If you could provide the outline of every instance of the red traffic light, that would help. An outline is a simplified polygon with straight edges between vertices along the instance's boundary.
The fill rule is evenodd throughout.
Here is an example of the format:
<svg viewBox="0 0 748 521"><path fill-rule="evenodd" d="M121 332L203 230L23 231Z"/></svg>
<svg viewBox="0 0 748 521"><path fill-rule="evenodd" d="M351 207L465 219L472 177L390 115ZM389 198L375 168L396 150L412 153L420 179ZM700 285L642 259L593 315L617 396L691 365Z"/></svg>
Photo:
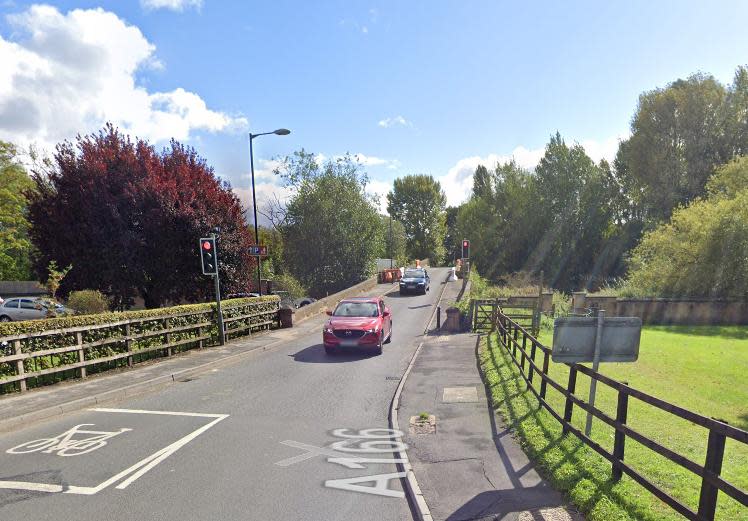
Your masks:
<svg viewBox="0 0 748 521"><path fill-rule="evenodd" d="M212 246L210 241L204 241L202 244L203 249L207 250L211 250Z"/></svg>
<svg viewBox="0 0 748 521"><path fill-rule="evenodd" d="M469 242L466 240L464 241L463 242L463 247L467 247L469 246Z"/></svg>

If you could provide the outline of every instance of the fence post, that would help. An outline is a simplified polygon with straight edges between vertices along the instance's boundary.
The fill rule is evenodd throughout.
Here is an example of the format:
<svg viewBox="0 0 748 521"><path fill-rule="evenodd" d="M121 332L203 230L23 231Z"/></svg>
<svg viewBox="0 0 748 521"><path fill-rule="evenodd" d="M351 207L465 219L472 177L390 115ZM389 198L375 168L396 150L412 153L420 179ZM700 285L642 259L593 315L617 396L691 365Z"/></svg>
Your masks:
<svg viewBox="0 0 748 521"><path fill-rule="evenodd" d="M525 362L526 354L525 356L526 348L526 341L527 337L523 332L522 340L521 359L521 371L524 372L525 366Z"/></svg>
<svg viewBox="0 0 748 521"><path fill-rule="evenodd" d="M163 328L167 331L165 334L165 341L167 345L166 353L168 357L171 357L173 353L172 352L172 348L173 347L169 346L171 340L171 336L169 332L168 332L168 318L164 318L166 319L163 319Z"/></svg>
<svg viewBox="0 0 748 521"><path fill-rule="evenodd" d="M132 352L132 340L130 339L131 331L130 323L129 322L125 324L124 330L126 338L125 342L126 350L128 354L127 359L127 363L128 367L133 367L134 363Z"/></svg>
<svg viewBox="0 0 748 521"><path fill-rule="evenodd" d="M513 332L512 338L513 338L512 346L512 350L513 356L516 360L518 341L517 343L518 338L519 328L515 328Z"/></svg>
<svg viewBox="0 0 748 521"><path fill-rule="evenodd" d="M618 394L616 420L625 425L627 420L628 398L628 392L619 389ZM614 444L613 455L616 460L621 462L624 460L625 442L625 434L620 430L616 428L614 439ZM613 464L612 473L612 477L614 481L619 481L624 473L620 467ZM625 385L629 384L626 382L621 382Z"/></svg>
<svg viewBox="0 0 748 521"><path fill-rule="evenodd" d="M76 339L76 343L78 347L78 351L77 352L78 356L78 360L80 363L85 362L85 355L82 346L83 342L82 333L80 331L75 333ZM87 374L85 365L79 368L79 375L81 379L86 378Z"/></svg>
<svg viewBox="0 0 748 521"><path fill-rule="evenodd" d="M531 348L530 359L532 362L530 365L528 372L529 379L528 387L532 382L534 373L534 369L533 365L535 361L536 351L536 343L534 339L531 339ZM524 336L526 337L526 333Z"/></svg>
<svg viewBox="0 0 748 521"><path fill-rule="evenodd" d="M542 371L543 376L547 376L548 372L549 364L549 355L548 351L543 350L544 356ZM544 377L542 377L540 392L540 397L545 400L547 383Z"/></svg>
<svg viewBox="0 0 748 521"><path fill-rule="evenodd" d="M708 440L706 459L704 467L706 472L719 476L721 472L726 438L724 434L719 433L710 429ZM699 502L698 515L707 520L713 521L715 515L718 493L718 488L706 481L703 477ZM723 420L716 420L724 423L728 423Z"/></svg>
<svg viewBox="0 0 748 521"><path fill-rule="evenodd" d="M570 364L569 369L569 378L568 380L567 391L572 394L575 392L577 372L576 366ZM566 397L564 416L564 421L571 423L573 412L573 402L570 397ZM569 431L568 427L564 424L562 430L564 435L568 433Z"/></svg>
<svg viewBox="0 0 748 521"><path fill-rule="evenodd" d="M23 358L16 361L16 372L18 376L24 376L25 372L24 362ZM13 343L14 355L22 355L21 346L21 340L14 340ZM20 392L25 392L27 389L27 383L25 377L19 380Z"/></svg>

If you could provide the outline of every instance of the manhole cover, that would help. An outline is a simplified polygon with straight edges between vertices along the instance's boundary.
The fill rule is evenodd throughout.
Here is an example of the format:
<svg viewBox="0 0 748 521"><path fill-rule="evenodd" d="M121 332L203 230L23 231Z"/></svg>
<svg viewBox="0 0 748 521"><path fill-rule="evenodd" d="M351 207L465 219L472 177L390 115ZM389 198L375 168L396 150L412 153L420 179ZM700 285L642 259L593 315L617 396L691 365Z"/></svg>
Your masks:
<svg viewBox="0 0 748 521"><path fill-rule="evenodd" d="M443 396L442 401L445 403L455 403L478 402L479 400L476 387L472 386L468 387L445 387L443 390Z"/></svg>

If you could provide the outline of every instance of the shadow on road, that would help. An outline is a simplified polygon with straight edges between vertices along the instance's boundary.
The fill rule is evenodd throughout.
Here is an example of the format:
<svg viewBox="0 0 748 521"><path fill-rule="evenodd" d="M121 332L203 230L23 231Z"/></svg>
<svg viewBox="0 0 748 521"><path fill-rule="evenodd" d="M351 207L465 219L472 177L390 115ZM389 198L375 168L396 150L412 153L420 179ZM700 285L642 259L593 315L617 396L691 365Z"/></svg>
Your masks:
<svg viewBox="0 0 748 521"><path fill-rule="evenodd" d="M340 350L331 355L326 354L322 344L318 344L302 349L302 350L288 356L292 357L296 362L311 363L345 363L369 358L377 355L372 352L361 350L356 350L352 348L348 350Z"/></svg>

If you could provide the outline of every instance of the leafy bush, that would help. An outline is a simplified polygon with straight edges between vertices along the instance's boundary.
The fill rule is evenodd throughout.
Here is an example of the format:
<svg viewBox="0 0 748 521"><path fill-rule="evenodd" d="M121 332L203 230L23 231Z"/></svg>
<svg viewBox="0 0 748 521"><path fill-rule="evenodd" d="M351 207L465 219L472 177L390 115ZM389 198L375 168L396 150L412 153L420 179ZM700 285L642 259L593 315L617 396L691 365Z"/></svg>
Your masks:
<svg viewBox="0 0 748 521"><path fill-rule="evenodd" d="M670 221L645 234L641 242L633 251L630 258L630 277L622 291L623 295L635 297L655 296L660 297L699 297L748 298L748 209L748 158L743 157L719 169L709 181L710 194L708 198L693 202L690 206L676 209Z"/></svg>
<svg viewBox="0 0 748 521"><path fill-rule="evenodd" d="M287 274L276 275L273 281L274 290L286 291L292 299L296 299L301 298L307 295L307 291L297 279L291 275L286 273Z"/></svg>
<svg viewBox="0 0 748 521"><path fill-rule="evenodd" d="M71 292L68 299L67 306L73 310L78 314L82 315L103 313L109 310L109 306L106 296L98 290L82 290Z"/></svg>

